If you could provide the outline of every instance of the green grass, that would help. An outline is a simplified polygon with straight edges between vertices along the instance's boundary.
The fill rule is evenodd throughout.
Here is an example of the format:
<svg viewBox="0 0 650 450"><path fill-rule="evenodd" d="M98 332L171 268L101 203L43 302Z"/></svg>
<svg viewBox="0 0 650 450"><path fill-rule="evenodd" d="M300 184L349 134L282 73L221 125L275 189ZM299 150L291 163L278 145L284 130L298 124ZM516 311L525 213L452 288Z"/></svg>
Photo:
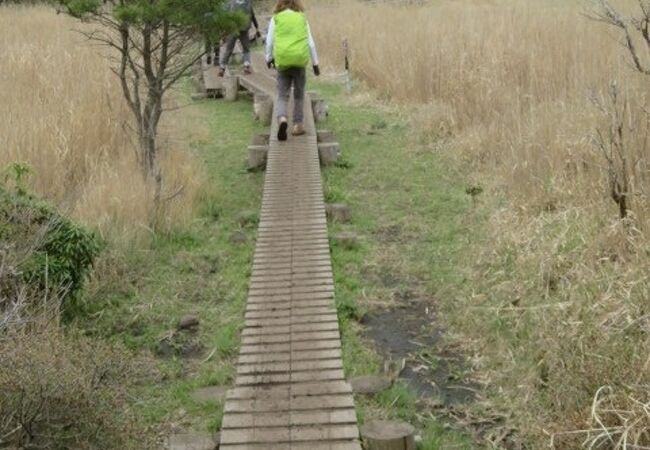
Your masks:
<svg viewBox="0 0 650 450"><path fill-rule="evenodd" d="M311 85L328 100L331 115L326 123L319 126L334 131L342 149L342 163L323 171L326 201L347 203L352 207L353 219L351 224L333 224L330 229L331 234L341 231L353 231L361 236L361 245L351 250L332 246L337 302L342 329L345 370L348 376L381 373L382 359L363 335L358 321L369 311L385 306L399 306L400 292L415 291L423 298L433 299L447 286L462 283L465 275L461 267L463 253L471 239L466 221L473 202L465 192L465 180L453 171L453 165L433 149L424 145L415 138L417 134L391 110L380 105L361 102L348 98L337 85L316 82ZM417 426L422 437L421 449L475 448L469 438L446 427L422 408L413 392L405 385L399 383L372 399L356 398L360 423L373 418L399 418ZM431 353L428 357L433 368L439 359Z"/></svg>
<svg viewBox="0 0 650 450"><path fill-rule="evenodd" d="M237 353L254 244L255 226L241 227L237 217L243 211L259 211L263 174L249 174L243 169L247 146L253 134L261 131L252 119L249 99L233 103L207 101L191 106L196 117L207 122L209 134L191 145L207 167L211 184L202 201L196 221L186 229L156 235L146 251L132 251L119 257L122 269L111 282L94 289L84 329L90 334L123 342L135 352L155 352L161 340L186 313L198 313L202 321L199 333L186 339L199 341L205 349L197 359L177 357L156 360L159 373L156 382L144 385L134 393L134 407L145 425L155 426L173 422L190 429L214 431L220 428L223 404L201 405L190 398L194 388L231 383L234 375L233 362ZM346 373L350 376L380 373L382 360L363 335L359 322L367 312L381 305L396 303L396 293L411 289L433 298L440 287L463 278L456 253L468 243L463 218L472 202L464 192L463 180L449 174L449 165L433 151L412 140L409 125L382 108L350 102L335 85L319 84L318 89L329 99L331 115L327 127L335 131L344 153L342 163L323 172L326 200L350 203L354 215L353 224L331 226L330 233L352 229L364 238L353 250L332 246L338 308L340 315ZM466 438L419 411L418 400L405 385L399 384L373 399L357 399L360 422L377 417L398 417L418 425L423 437L422 448L443 448L453 442L455 448L471 448ZM234 232L244 232L248 238L247 244L235 244L230 240Z"/></svg>
<svg viewBox="0 0 650 450"><path fill-rule="evenodd" d="M193 390L200 387L231 384L233 379L233 362L238 349L255 236L255 227L241 229L236 216L244 210L259 210L263 176L245 172L246 149L253 135L261 131L252 118L252 102L245 98L235 103L207 101L189 106L195 119L207 122L209 134L193 138L192 149L205 164L209 178L209 185L203 198L196 218L189 228L155 235L146 250L131 250L114 258L121 269L113 276L105 277L86 299L88 314L81 325L90 334L125 343L132 351L155 354L161 338L176 328L179 319L188 313L198 313L201 321L198 334L185 333L182 340L200 342L204 349L197 358L185 358L179 355L168 358L157 358L155 362L159 375L133 393L134 407L146 426L156 426L172 422L200 431L216 431L220 428L223 405L196 403L190 396ZM245 244L231 243L231 236L241 230L248 238Z"/></svg>

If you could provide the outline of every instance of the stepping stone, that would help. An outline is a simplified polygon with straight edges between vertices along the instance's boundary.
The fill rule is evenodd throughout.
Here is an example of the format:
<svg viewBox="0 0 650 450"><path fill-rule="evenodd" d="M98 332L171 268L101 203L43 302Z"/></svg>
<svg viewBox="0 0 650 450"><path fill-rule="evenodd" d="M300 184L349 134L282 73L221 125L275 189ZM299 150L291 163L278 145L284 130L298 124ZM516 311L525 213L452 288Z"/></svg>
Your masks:
<svg viewBox="0 0 650 450"><path fill-rule="evenodd" d="M225 400L229 388L224 386L211 386L209 387L201 388L196 390L191 394L191 398L196 401L200 403L219 403Z"/></svg>
<svg viewBox="0 0 650 450"><path fill-rule="evenodd" d="M230 241L235 244L243 244L247 242L248 240L246 233L245 233L241 231L235 231L231 236Z"/></svg>
<svg viewBox="0 0 650 450"><path fill-rule="evenodd" d="M218 434L213 435L202 433L183 433L170 436L168 448L170 450L218 450L220 437Z"/></svg>
<svg viewBox="0 0 650 450"><path fill-rule="evenodd" d="M188 330L197 328L199 326L200 322L198 315L194 314L190 314L183 317L179 322L178 326L178 330Z"/></svg>
<svg viewBox="0 0 650 450"><path fill-rule="evenodd" d="M351 221L352 217L351 209L348 205L341 203L334 203L330 204L326 204L326 214L328 219L335 222L343 223L347 223Z"/></svg>
<svg viewBox="0 0 650 450"><path fill-rule="evenodd" d="M350 384L352 387L354 394L373 395L388 389L392 384L388 378L377 376L361 376L350 379Z"/></svg>
<svg viewBox="0 0 650 450"><path fill-rule="evenodd" d="M334 242L344 248L348 249L352 249L356 247L359 241L358 237L355 233L349 232L343 232L335 235L334 238Z"/></svg>
<svg viewBox="0 0 650 450"><path fill-rule="evenodd" d="M237 221L241 227L254 226L258 224L259 220L259 215L257 211L247 210L248 211L243 211L239 213L237 217Z"/></svg>

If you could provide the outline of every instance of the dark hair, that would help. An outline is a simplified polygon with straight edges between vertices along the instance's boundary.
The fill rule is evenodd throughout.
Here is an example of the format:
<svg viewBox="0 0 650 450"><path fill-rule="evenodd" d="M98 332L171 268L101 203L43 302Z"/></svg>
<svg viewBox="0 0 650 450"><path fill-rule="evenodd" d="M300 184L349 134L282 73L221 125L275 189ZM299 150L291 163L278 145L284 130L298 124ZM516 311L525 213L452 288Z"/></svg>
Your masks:
<svg viewBox="0 0 650 450"><path fill-rule="evenodd" d="M276 14L288 9L294 10L295 11L304 12L304 7L302 4L301 0L278 0L274 9L273 13Z"/></svg>

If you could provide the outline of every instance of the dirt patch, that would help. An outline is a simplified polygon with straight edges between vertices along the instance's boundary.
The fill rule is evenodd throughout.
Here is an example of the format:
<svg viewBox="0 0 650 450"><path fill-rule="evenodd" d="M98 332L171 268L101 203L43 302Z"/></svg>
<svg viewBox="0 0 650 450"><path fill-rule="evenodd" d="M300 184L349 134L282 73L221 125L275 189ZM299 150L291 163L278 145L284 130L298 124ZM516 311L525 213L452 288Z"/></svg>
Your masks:
<svg viewBox="0 0 650 450"><path fill-rule="evenodd" d="M399 307L371 312L364 319L364 323L367 327L366 335L374 341L378 349L386 359L395 361L406 360L406 365L399 378L407 383L418 396L449 406L467 403L474 399L474 388L463 380L463 365L461 356L444 349L442 342L442 331L436 325L436 311L431 301L415 298L401 300Z"/></svg>

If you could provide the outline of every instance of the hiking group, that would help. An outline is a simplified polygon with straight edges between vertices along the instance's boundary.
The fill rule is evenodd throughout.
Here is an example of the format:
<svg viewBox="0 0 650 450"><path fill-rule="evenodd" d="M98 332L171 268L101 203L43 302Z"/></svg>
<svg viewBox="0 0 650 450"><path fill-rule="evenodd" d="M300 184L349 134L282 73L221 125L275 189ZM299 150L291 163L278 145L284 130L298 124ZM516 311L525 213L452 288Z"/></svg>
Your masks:
<svg viewBox="0 0 650 450"><path fill-rule="evenodd" d="M280 142L288 140L289 116L289 103L292 89L294 100L292 136L305 135L304 120L304 104L306 80L306 68L311 62L315 76L320 76L318 55L309 24L304 12L304 8L300 0L278 0L273 11L273 16L269 23L265 47L265 57L268 67L277 69L277 86L278 92L276 106L278 125L277 137ZM239 32L227 37L224 51L220 56L217 45L214 49L215 64L219 60L219 75L224 76L226 68L238 39L242 46L245 76L251 73L250 43L249 31L252 23L256 29L256 36L261 36L258 22L255 16L251 0L230 0L230 10L243 12L248 18ZM211 63L212 44L208 42L208 63Z"/></svg>

